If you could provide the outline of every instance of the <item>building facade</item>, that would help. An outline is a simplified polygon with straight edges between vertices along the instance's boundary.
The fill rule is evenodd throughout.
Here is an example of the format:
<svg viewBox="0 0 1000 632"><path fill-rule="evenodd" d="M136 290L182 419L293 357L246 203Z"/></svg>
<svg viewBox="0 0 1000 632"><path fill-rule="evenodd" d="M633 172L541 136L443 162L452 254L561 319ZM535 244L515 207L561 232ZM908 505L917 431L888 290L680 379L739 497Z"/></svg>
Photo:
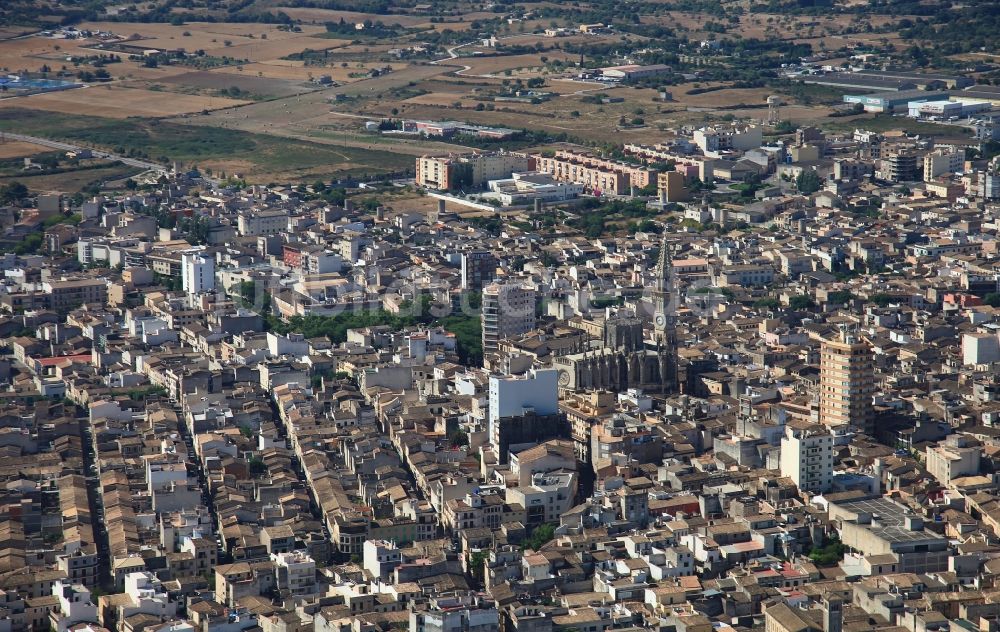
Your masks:
<svg viewBox="0 0 1000 632"><path fill-rule="evenodd" d="M482 343L484 353L496 352L500 341L512 336L526 333L534 329L536 324L535 309L536 291L519 284L507 284L493 283L483 288L482 299Z"/></svg>
<svg viewBox="0 0 1000 632"><path fill-rule="evenodd" d="M533 169L533 158L528 155L510 152L489 152L458 156L422 156L416 159L416 181L419 186L440 190L450 190L465 187L480 187L489 180L508 178L515 172L528 171Z"/></svg>
<svg viewBox="0 0 1000 632"><path fill-rule="evenodd" d="M800 490L815 493L823 493L830 489L833 473L833 437L824 426L817 425L804 428L787 427L781 442L780 469L783 476L790 477Z"/></svg>
<svg viewBox="0 0 1000 632"><path fill-rule="evenodd" d="M215 260L201 252L184 253L181 258L182 278L182 287L188 294L196 294L213 291L215 287Z"/></svg>
<svg viewBox="0 0 1000 632"><path fill-rule="evenodd" d="M874 417L873 398L875 389L873 352L869 344L861 339L854 333L842 329L838 338L833 340L824 340L821 346L820 375L820 422L827 427L847 426L870 432Z"/></svg>

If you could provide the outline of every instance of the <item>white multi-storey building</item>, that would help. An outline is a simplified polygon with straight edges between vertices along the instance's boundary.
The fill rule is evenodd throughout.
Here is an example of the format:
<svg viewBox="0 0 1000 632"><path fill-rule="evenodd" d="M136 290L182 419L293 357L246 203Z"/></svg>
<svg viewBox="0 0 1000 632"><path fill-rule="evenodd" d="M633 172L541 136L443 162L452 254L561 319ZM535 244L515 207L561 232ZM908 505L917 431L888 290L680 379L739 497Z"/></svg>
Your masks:
<svg viewBox="0 0 1000 632"><path fill-rule="evenodd" d="M316 573L316 564L312 557L302 551L293 551L289 552L277 553L271 555L276 571L276 585L281 590L287 590L293 595L312 595L317 592Z"/></svg>
<svg viewBox="0 0 1000 632"><path fill-rule="evenodd" d="M818 425L801 428L787 426L781 442L780 471L782 475L791 478L800 490L815 493L820 493L830 490L833 474L833 437L825 427Z"/></svg>
<svg viewBox="0 0 1000 632"><path fill-rule="evenodd" d="M518 416L530 411L540 416L556 414L558 410L558 372L553 369L544 369L535 371L523 376L491 376L489 384L489 412L488 422L491 442L495 446L500 445L498 423L501 418Z"/></svg>
<svg viewBox="0 0 1000 632"><path fill-rule="evenodd" d="M181 262L182 282L182 289L189 294L198 294L213 291L215 287L215 260L201 252L194 251L182 254Z"/></svg>

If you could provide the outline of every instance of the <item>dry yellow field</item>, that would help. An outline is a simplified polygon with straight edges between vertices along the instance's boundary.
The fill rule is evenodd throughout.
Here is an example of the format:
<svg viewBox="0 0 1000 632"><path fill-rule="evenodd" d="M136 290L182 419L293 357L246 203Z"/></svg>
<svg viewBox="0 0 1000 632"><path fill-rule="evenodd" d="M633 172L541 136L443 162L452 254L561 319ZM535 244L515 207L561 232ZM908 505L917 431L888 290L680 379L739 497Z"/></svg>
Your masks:
<svg viewBox="0 0 1000 632"><path fill-rule="evenodd" d="M109 31L126 38L140 38L135 44L151 48L166 49L182 48L189 51L201 49L205 50L226 48L224 42L228 40L232 43L232 47L258 42L265 43L269 42L304 39L324 29L308 26L304 27L300 33L280 30L274 25L250 23L190 23L179 26L160 23L134 23L94 22L84 24L80 27L95 30Z"/></svg>
<svg viewBox="0 0 1000 632"><path fill-rule="evenodd" d="M66 58L70 56L93 54L85 49L87 42L83 40L74 40L56 39L45 37L32 37L23 39L0 41L0 69L6 72L16 72L24 70L34 72L40 70L42 66L47 66L55 70L67 63Z"/></svg>
<svg viewBox="0 0 1000 632"><path fill-rule="evenodd" d="M9 142L0 142L0 159L7 159L25 157L44 152L51 151L51 149L47 147L30 143L18 141L11 141Z"/></svg>
<svg viewBox="0 0 1000 632"><path fill-rule="evenodd" d="M343 46L343 40L307 37L303 38L280 40L245 40L241 42L233 41L232 46L225 46L222 39L213 47L204 49L207 55L221 57L225 56L241 60L245 59L254 62L268 61L282 58L303 51L306 47L315 50L321 50L339 48Z"/></svg>
<svg viewBox="0 0 1000 632"><path fill-rule="evenodd" d="M463 102L463 105L467 105L465 100L469 100L474 106L475 102L470 100L470 94L465 93L433 92L406 99L400 103L405 106L414 105L430 105L448 107L457 102Z"/></svg>
<svg viewBox="0 0 1000 632"><path fill-rule="evenodd" d="M99 116L113 118L125 118L133 116L150 117L173 116L242 105L247 101L203 96L197 96L111 86L100 86L0 100L0 107L29 108L71 114Z"/></svg>
<svg viewBox="0 0 1000 632"><path fill-rule="evenodd" d="M294 19L321 25L326 22L338 22L342 19L349 23L359 23L369 20L389 25L397 24L404 27L412 27L428 22L430 18L422 16L392 15L382 15L352 11L308 8L286 7L276 7L274 11L282 11Z"/></svg>
<svg viewBox="0 0 1000 632"><path fill-rule="evenodd" d="M464 57L452 61L471 67L467 70L462 72L463 75L480 75L501 73L507 70L524 69L534 69L540 72L545 67L540 58L544 56L551 60L572 58L568 54L558 51L551 51L545 54L533 54L498 56Z"/></svg>
<svg viewBox="0 0 1000 632"><path fill-rule="evenodd" d="M291 60L274 60L272 61L245 64L239 67L227 67L214 69L208 72L225 75L232 74L247 76L255 76L278 80L302 82L308 81L311 76L316 76L327 73L319 72L314 68L305 66L304 62Z"/></svg>

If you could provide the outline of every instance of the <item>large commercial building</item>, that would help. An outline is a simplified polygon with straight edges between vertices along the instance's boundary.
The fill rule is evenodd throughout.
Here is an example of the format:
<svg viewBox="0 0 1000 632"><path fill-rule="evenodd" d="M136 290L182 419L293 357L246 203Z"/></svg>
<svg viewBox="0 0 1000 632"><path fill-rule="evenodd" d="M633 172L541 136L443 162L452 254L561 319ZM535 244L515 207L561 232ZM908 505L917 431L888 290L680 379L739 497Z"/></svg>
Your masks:
<svg viewBox="0 0 1000 632"><path fill-rule="evenodd" d="M528 173L514 173L510 179L491 180L488 184L490 190L493 194L493 198L499 200L503 206L526 205L536 202L562 202L574 199L584 192L583 185L575 183L555 180L551 175L535 172Z"/></svg>
<svg viewBox="0 0 1000 632"><path fill-rule="evenodd" d="M828 503L830 521L839 523L842 543L864 556L892 556L898 561L897 568L900 573L928 573L948 570L950 554L948 539L925 529L922 518L908 512L906 508L886 498L863 499Z"/></svg>
<svg viewBox="0 0 1000 632"><path fill-rule="evenodd" d="M890 91L859 95L843 95L843 102L849 104L861 104L865 111L883 113L908 112L912 103L919 103L947 99L950 94L946 91L929 91L909 89L901 91Z"/></svg>
<svg viewBox="0 0 1000 632"><path fill-rule="evenodd" d="M635 64L606 67L601 70L603 78L615 81L632 80L669 74L673 71L670 66L661 64L645 65L633 65Z"/></svg>
<svg viewBox="0 0 1000 632"><path fill-rule="evenodd" d="M831 428L845 426L870 431L874 415L873 405L874 385L874 361L872 349L869 344L850 331L842 330L837 339L823 341L821 347L820 370L820 423Z"/></svg>
<svg viewBox="0 0 1000 632"><path fill-rule="evenodd" d="M954 117L964 118L974 114L990 110L993 106L989 101L981 100L957 99L953 100L911 101L908 105L908 116L913 118Z"/></svg>
<svg viewBox="0 0 1000 632"><path fill-rule="evenodd" d="M416 181L418 185L439 190L448 190L466 187L480 187L490 180L497 180L511 177L512 173L532 170L534 159L527 155L508 152L491 152L457 156L422 156L416 159Z"/></svg>
<svg viewBox="0 0 1000 632"><path fill-rule="evenodd" d="M781 440L780 469L782 475L791 478L799 490L814 493L822 493L828 491L832 483L833 471L833 438L828 429L820 425L814 425L803 428L786 427L784 436Z"/></svg>
<svg viewBox="0 0 1000 632"><path fill-rule="evenodd" d="M519 284L508 284L494 283L484 287L482 295L482 338L484 354L497 350L499 341L509 337L529 332L535 328L535 290Z"/></svg>
<svg viewBox="0 0 1000 632"><path fill-rule="evenodd" d="M968 77L956 75L946 75L887 70L863 70L852 72L837 72L803 77L802 81L807 84L825 85L835 87L893 91L916 90L925 91L949 88L955 89L973 85L974 81Z"/></svg>

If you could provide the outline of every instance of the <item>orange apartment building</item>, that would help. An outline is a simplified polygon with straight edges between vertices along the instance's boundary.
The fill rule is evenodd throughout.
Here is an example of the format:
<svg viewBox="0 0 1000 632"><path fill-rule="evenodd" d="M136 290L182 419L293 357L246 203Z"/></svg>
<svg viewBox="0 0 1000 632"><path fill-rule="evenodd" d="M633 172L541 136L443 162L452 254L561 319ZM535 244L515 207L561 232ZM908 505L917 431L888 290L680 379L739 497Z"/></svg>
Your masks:
<svg viewBox="0 0 1000 632"><path fill-rule="evenodd" d="M553 157L537 156L537 170L547 174L558 180L585 185L590 191L614 195L625 195L630 193L631 187L642 188L656 183L656 171L647 168L602 158L586 153L563 150L558 152Z"/></svg>

